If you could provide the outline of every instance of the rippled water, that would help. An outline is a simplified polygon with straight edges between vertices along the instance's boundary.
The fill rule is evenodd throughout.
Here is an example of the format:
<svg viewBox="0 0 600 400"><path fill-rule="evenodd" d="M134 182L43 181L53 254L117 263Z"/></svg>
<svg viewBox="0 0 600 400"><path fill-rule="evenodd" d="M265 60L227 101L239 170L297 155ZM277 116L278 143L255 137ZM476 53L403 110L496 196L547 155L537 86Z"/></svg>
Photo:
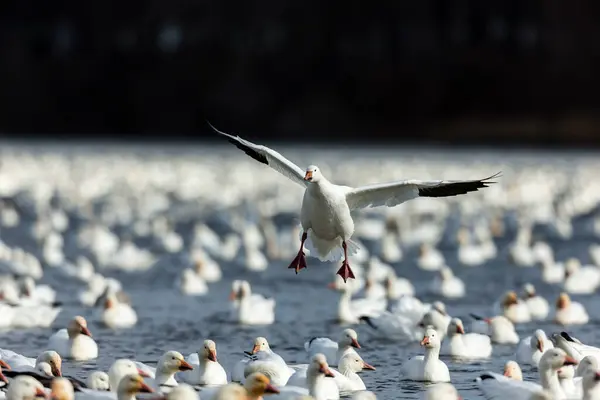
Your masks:
<svg viewBox="0 0 600 400"><path fill-rule="evenodd" d="M74 314L85 315L99 347L100 357L95 361L79 363L64 360L64 374L85 377L88 370L107 369L116 358L127 357L153 364L164 351L177 350L186 355L197 350L204 338L211 338L217 342L219 359L228 371L240 359L243 350L250 350L255 336L266 336L274 349L290 363L302 363L307 361L302 344L313 335L337 337L341 328L335 321L339 294L326 288L338 265L322 264L309 257L309 268L298 275L287 269L287 262L273 263L264 273L247 273L238 265L222 265L224 276L221 282L210 284L210 295L195 298L182 296L174 287L174 281L183 263L177 255L162 260L159 267L139 275L106 271L107 275L121 279L138 313L139 321L134 329L115 332L101 326L93 311L80 306L76 297L80 284L65 278L58 271L47 268L42 283L49 283L59 290L58 298L66 304L51 329L0 332L0 346L34 357L45 348L49 334L64 326ZM462 299L445 301L450 314L469 322L468 313L488 314L491 304L508 288L518 288L526 281L534 283L540 293L553 303L561 288L541 283L538 268L518 268L505 262L509 237L497 241L499 252L498 259L480 267L462 267L457 262L455 248L448 244L442 244L448 264L454 267L456 275L464 280L468 288L468 295ZM377 367L377 371L365 372L361 375L368 389L375 391L380 399L417 398L426 385L402 380L399 371L404 359L423 352L417 342L408 346L372 338L370 328L364 324L356 327L363 349L359 352L367 362ZM250 281L254 291L277 299L276 324L265 327L241 327L227 321L229 292L231 279L242 277ZM489 361L462 363L443 358L450 370L452 381L465 399L481 398L474 381L480 372L487 370L501 371L506 360L513 357L515 346L494 346L493 356ZM428 285L435 273L419 270L414 263L416 253L405 252L404 260L395 267L398 274L412 279L419 297L425 302L437 299L428 293ZM585 343L600 345L597 335L599 296L572 296L587 307L592 321L585 326L568 329ZM571 241L551 241L558 260L575 254L587 262L587 246L593 241L590 237L576 234ZM524 324L516 327L522 338L540 326L548 333L560 330L559 326L547 322L540 324ZM537 379L536 373L524 366L525 379ZM587 220L577 220L575 226L576 233ZM1 237L11 244L11 238L4 231Z"/></svg>

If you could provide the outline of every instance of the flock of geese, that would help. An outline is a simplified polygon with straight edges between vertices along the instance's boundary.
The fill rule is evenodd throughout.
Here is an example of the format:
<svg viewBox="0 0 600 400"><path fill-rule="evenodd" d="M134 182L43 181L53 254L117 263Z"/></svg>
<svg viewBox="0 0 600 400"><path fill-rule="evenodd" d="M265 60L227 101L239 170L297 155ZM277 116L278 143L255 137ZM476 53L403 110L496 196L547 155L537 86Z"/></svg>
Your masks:
<svg viewBox="0 0 600 400"><path fill-rule="evenodd" d="M0 178L0 329L9 330L52 329L46 344L22 354L0 347L0 396L12 400L31 400L39 396L56 400L157 398L175 400L218 399L337 399L348 395L357 400L378 398L377 387L365 378L377 368L362 357L358 326L374 341L421 345L422 353L404 360L396 372L399 388L403 381L427 382L419 395L428 400L457 400L462 383L444 360L456 360L476 366L495 357L495 348L511 349L503 371L478 371L470 379L486 399L600 399L600 349L577 338L573 331L591 322L586 308L570 296L594 296L600 284L600 183L594 179L597 161L578 158L559 168L531 167L514 160L465 165L444 157L369 158L367 154L302 170L301 185L316 184L323 175L344 184L397 179L399 170L403 176L434 176L447 179L497 167L505 172L499 182L476 193L444 199L421 198L393 208L378 207L352 217L352 246L342 230L327 246L309 235L306 251L328 261L333 253L346 261L330 266L304 259L298 249L305 228L324 231L313 218L310 228L297 219L300 196L252 160L204 152L176 155L111 151L91 153L80 150L29 149L9 146L3 148ZM63 376L62 365L108 357L100 351L88 322L89 318L113 330L128 330L140 324L136 310L144 305L131 302L127 288L112 272L140 274L159 268L167 268L175 255L181 262L172 290L202 299L214 293L215 283L225 279L231 288L228 306L223 306L233 323L265 327L266 334L255 339L234 365L222 366L214 339L205 338L197 351L186 356L175 350L166 351L153 365L123 358L113 360L108 370L80 371L74 376ZM332 278L329 288L339 293L335 318L342 326L338 338L307 337L300 363L287 361L270 347L267 327L276 323L276 299L253 291L252 276L285 267L289 266L301 273L323 273ZM485 315L451 315L453 304L469 297L474 288L460 279L461 271L481 267L481 280L486 276L487 262L512 264L505 269L515 276L526 274L530 279L517 287L497 286L505 290ZM395 205L412 198L455 195L452 181L403 181L418 193L369 197L356 191L348 206ZM82 315L69 315L69 323L56 331L55 319L69 309L57 288L41 282L47 275L76 282L80 290L67 299L88 311ZM402 275L406 264L432 276L424 287ZM542 322L556 324L555 333L533 328L525 338L517 334L517 326ZM536 291L537 283L556 288L556 297L550 302ZM567 255L556 252L560 242L580 244L577 251ZM265 147L239 139L245 153L264 152ZM328 161L330 154L314 152L310 158ZM266 165L273 166L273 150L269 149ZM527 380L529 371L537 371L535 381ZM346 239L353 251L344 255ZM424 295L436 301L421 301Z"/></svg>

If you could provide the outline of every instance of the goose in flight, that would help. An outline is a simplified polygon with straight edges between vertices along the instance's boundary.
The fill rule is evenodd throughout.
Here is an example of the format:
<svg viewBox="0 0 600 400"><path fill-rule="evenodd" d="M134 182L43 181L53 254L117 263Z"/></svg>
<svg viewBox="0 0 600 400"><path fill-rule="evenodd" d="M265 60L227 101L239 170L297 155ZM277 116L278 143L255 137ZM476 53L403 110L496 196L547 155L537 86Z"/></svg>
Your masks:
<svg viewBox="0 0 600 400"><path fill-rule="evenodd" d="M338 185L328 181L317 166L311 165L304 171L279 153L265 146L255 144L239 137L220 131L209 123L212 129L255 160L267 165L290 179L305 189L300 216L302 229L300 250L289 267L297 272L307 267L304 250L305 246L310 255L318 258L323 261L339 261L343 255L344 260L337 273L346 282L348 278L355 278L347 257L358 252L358 246L350 239L354 232L354 224L351 211L364 208L382 206L393 207L411 199L419 197L439 197L454 196L476 191L493 183L492 179L499 177L500 173L478 180L461 180L453 181L437 180L433 181L407 180L370 185L356 188Z"/></svg>

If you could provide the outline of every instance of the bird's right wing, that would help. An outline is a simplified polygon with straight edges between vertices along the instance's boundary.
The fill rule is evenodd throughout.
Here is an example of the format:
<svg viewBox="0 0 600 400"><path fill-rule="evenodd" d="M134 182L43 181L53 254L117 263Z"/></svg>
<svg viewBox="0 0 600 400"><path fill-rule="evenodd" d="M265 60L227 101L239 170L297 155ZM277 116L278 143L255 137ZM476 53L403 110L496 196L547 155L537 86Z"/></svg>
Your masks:
<svg viewBox="0 0 600 400"><path fill-rule="evenodd" d="M233 144L252 158L270 167L305 188L307 187L307 181L304 180L304 171L299 167L279 153L265 146L255 144L239 137L228 134L217 129L209 123L208 123L213 130L221 135L225 136L229 142Z"/></svg>

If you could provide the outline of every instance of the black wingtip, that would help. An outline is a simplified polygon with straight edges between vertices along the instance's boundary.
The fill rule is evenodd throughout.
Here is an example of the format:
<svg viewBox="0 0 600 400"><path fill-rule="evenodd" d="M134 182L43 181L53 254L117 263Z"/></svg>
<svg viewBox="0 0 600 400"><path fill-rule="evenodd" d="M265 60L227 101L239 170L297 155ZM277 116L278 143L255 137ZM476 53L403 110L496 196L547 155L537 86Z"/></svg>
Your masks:
<svg viewBox="0 0 600 400"><path fill-rule="evenodd" d="M490 374L485 373L481 375L480 374L479 379L482 381L490 379L495 379L495 377Z"/></svg>
<svg viewBox="0 0 600 400"><path fill-rule="evenodd" d="M359 321L363 321L372 328L376 330L378 329L376 325L374 324L369 316L361 316L359 319Z"/></svg>
<svg viewBox="0 0 600 400"><path fill-rule="evenodd" d="M308 342L308 346L310 347L310 346L315 339L317 339L316 335L315 337L310 338Z"/></svg>
<svg viewBox="0 0 600 400"><path fill-rule="evenodd" d="M471 313L469 313L469 316L474 319L480 321L486 320L485 319L485 318L475 314Z"/></svg>
<svg viewBox="0 0 600 400"><path fill-rule="evenodd" d="M560 336L567 340L567 341L575 343L576 342L573 337L570 336L567 332L563 331L561 331L560 334Z"/></svg>

